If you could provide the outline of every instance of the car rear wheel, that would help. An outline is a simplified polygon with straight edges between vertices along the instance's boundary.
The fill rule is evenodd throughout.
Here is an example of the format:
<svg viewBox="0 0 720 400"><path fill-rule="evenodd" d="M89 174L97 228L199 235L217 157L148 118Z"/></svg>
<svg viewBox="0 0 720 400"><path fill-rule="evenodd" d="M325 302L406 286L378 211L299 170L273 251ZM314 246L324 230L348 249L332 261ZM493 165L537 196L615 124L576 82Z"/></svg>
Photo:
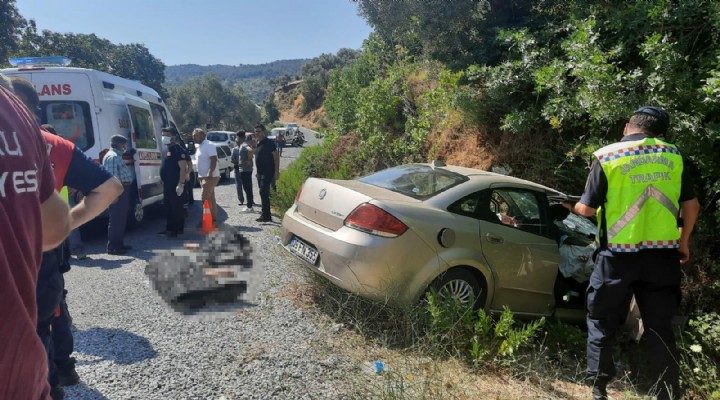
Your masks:
<svg viewBox="0 0 720 400"><path fill-rule="evenodd" d="M473 273L463 268L455 268L445 272L436 278L430 287L443 297L454 297L464 304L473 304L474 308L479 308L484 307L486 296L486 285L484 280L479 281Z"/></svg>

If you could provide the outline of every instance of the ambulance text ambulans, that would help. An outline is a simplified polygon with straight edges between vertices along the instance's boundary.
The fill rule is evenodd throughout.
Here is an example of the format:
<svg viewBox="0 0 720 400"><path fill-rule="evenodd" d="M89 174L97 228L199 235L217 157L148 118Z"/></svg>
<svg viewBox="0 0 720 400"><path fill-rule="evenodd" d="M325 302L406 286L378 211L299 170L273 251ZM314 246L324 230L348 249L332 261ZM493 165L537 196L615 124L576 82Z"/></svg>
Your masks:
<svg viewBox="0 0 720 400"><path fill-rule="evenodd" d="M144 218L144 207L160 201L163 195L163 188L160 176L160 167L163 155L161 139L161 127L175 125L166 105L155 90L138 82L90 69L68 67L70 60L62 57L10 59L13 68L0 70L6 76L20 76L34 83L40 99L38 114L42 124L51 124L61 136L72 141L88 155L99 162L110 147L110 137L119 134L131 139L130 150L123 157L134 173L129 219L131 223L140 224Z"/></svg>

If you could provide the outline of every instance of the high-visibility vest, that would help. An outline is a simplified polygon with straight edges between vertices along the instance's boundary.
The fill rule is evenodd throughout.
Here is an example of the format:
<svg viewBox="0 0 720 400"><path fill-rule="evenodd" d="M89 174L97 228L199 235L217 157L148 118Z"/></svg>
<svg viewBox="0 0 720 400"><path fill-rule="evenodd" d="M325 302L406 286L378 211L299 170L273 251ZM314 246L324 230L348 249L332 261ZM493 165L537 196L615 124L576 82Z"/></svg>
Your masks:
<svg viewBox="0 0 720 400"><path fill-rule="evenodd" d="M614 252L635 252L645 249L678 248L680 235L677 223L683 166L682 157L675 146L658 139L648 137L637 141L619 142L605 147L593 153L600 163L608 181L608 188L605 202L598 211L599 220L604 222L604 232L608 249Z"/></svg>
<svg viewBox="0 0 720 400"><path fill-rule="evenodd" d="M67 186L63 186L59 193L59 194L64 201L65 199L65 202L69 203L69 197L68 188Z"/></svg>

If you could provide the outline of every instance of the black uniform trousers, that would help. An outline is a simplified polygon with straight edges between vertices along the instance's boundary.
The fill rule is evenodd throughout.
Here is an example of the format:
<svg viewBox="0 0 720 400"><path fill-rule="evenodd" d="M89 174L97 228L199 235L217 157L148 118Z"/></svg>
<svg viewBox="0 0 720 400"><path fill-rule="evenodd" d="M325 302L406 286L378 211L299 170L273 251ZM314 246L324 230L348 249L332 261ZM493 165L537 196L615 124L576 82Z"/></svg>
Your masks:
<svg viewBox="0 0 720 400"><path fill-rule="evenodd" d="M266 176L259 173L257 176L259 191L261 202L261 218L269 220L271 219L270 198L270 189L274 181L274 176Z"/></svg>
<svg viewBox="0 0 720 400"><path fill-rule="evenodd" d="M52 387L58 385L57 371L55 362L56 350L55 336L53 331L56 312L63 301L64 293L64 282L63 273L70 269L65 257L69 257L67 242L52 250L44 252L42 257L36 290L38 317L36 329L38 335L45 348L48 358L48 379ZM60 336L58 339L63 352L67 352L67 337L63 336L63 332L59 332ZM72 353L72 344L69 352ZM68 325L68 332L71 336Z"/></svg>
<svg viewBox="0 0 720 400"><path fill-rule="evenodd" d="M634 295L640 311L644 328L643 340L645 344L652 378L656 384L655 389L659 399L675 398L679 397L679 376L678 355L671 324L677 310L680 299L680 282L681 276L680 253L675 250L645 250L635 253L614 253L604 250L597 257L587 293L587 321L588 331L587 354L587 379L590 384L604 387L615 374L612 352L616 333L627 317L631 300Z"/></svg>
<svg viewBox="0 0 720 400"><path fill-rule="evenodd" d="M179 234L184 232L184 209L183 205L184 196L178 196L176 190L176 185L164 184L164 201L166 212L166 231L174 232Z"/></svg>

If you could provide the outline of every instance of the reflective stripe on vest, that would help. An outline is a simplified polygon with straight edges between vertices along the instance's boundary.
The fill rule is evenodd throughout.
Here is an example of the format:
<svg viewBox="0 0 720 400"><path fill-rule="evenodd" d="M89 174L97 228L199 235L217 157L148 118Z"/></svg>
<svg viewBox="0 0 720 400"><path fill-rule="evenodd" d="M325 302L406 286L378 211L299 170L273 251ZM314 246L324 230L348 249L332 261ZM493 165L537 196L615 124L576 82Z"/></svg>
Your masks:
<svg viewBox="0 0 720 400"><path fill-rule="evenodd" d="M645 249L666 248L678 248L680 233L677 227L677 221L683 164L681 155L675 147L657 139L646 138L638 141L616 143L605 147L594 153L600 162L608 181L608 191L605 202L597 214L605 220L607 247L614 252L634 252Z"/></svg>

